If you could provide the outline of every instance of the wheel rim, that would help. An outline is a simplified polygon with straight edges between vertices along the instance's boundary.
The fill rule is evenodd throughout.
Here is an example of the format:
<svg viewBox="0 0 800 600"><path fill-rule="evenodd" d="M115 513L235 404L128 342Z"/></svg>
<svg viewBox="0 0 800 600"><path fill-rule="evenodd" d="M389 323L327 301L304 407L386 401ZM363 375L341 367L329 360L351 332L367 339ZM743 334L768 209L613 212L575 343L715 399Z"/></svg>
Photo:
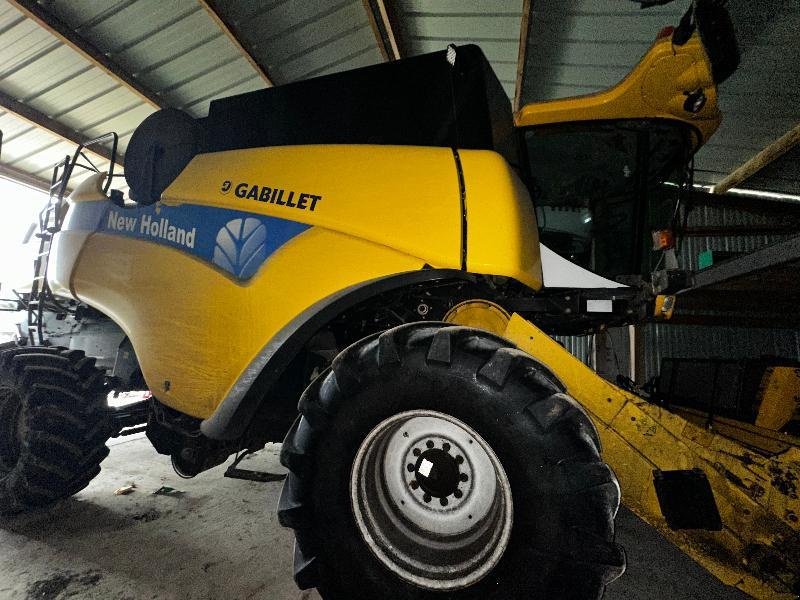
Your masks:
<svg viewBox="0 0 800 600"><path fill-rule="evenodd" d="M19 457L19 439L24 427L24 419L20 404L19 397L13 389L5 387L0 387L0 472L6 472L12 470Z"/></svg>
<svg viewBox="0 0 800 600"><path fill-rule="evenodd" d="M351 473L350 496L356 522L363 539L380 562L399 577L422 588L443 591L464 588L477 583L498 563L507 546L511 531L513 506L510 486L500 461L486 441L465 423L444 413L416 410L398 414L382 422L370 432L359 448Z"/></svg>

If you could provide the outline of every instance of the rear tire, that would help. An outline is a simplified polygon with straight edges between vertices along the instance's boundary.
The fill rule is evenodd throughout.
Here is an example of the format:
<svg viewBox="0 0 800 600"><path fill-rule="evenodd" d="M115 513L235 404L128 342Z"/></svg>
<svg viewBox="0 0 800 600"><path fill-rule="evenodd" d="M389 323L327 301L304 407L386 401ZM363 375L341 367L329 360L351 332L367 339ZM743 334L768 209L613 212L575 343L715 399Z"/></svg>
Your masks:
<svg viewBox="0 0 800 600"><path fill-rule="evenodd" d="M317 587L325 600L392 598L414 600L446 598L492 600L525 598L600 599L607 584L625 571L624 551L614 543L614 520L620 500L619 487L611 469L601 461L598 435L587 415L546 368L502 338L476 329L427 323L405 325L362 340L338 355L332 366L308 387L300 401L301 414L284 441L281 460L290 470L279 505L279 522L296 530L295 579L301 588ZM438 568L438 574L424 577L425 567L446 564L438 537L394 563L391 558L408 539L385 540L396 528L397 518L381 531L381 519L372 519L378 531L365 530L363 514L380 513L377 499L369 511L351 482L377 480L377 493L392 499L392 473L402 473L401 484L416 476L405 454L392 452L403 440L396 437L381 441L384 453L372 463L387 465L380 473L360 472L371 438L407 413L451 421L477 437L499 461L497 488L509 485L514 504L509 537L499 559L486 565L478 579L459 569ZM458 508L453 498L468 497L463 493L450 497L450 506L418 500L419 507L433 506L429 518L442 523ZM424 517L407 528L425 538ZM399 501L387 515L409 516ZM418 574L410 575L405 565L417 562ZM483 558L475 554L462 563ZM434 436L440 446L445 434Z"/></svg>
<svg viewBox="0 0 800 600"><path fill-rule="evenodd" d="M105 373L94 366L94 359L85 357L83 352L47 347L20 347L0 352L0 513L9 514L47 505L72 495L84 488L100 471L100 463L109 453L105 445L112 428L106 402L107 390Z"/></svg>

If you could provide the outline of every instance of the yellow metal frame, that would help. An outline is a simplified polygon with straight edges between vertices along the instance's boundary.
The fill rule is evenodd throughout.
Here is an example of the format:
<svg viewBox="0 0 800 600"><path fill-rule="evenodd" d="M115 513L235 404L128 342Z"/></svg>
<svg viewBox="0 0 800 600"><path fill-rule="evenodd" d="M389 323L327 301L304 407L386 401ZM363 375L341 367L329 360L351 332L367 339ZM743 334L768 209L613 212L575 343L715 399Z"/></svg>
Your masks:
<svg viewBox="0 0 800 600"><path fill-rule="evenodd" d="M505 309L490 301L477 299L464 301L451 308L442 319L444 322L482 329L501 336L506 329L511 316Z"/></svg>
<svg viewBox="0 0 800 600"><path fill-rule="evenodd" d="M674 311L676 300L676 295L664 295L660 294L655 297L653 315L655 319L666 320L671 319Z"/></svg>
<svg viewBox="0 0 800 600"><path fill-rule="evenodd" d="M766 369L759 389L759 407L755 425L761 427L776 430L784 428L788 423L794 419L800 420L800 368L783 366L774 366Z"/></svg>
<svg viewBox="0 0 800 600"><path fill-rule="evenodd" d="M699 35L696 31L684 46L676 46L670 37L659 38L629 74L616 86L598 93L524 105L515 115L516 127L528 127L569 122L626 119L666 119L681 122L691 126L700 136L696 141L696 148L706 142L719 126L721 117L717 102L717 92L708 58ZM696 114L683 109L688 94L702 90L706 98L705 105Z"/></svg>
<svg viewBox="0 0 800 600"><path fill-rule="evenodd" d="M800 445L789 442L781 454L768 456L754 452L733 441L673 414L605 381L534 325L514 314L503 336L547 366L563 383L571 395L587 410L597 427L603 446L604 458L616 472L621 484L623 503L722 581L758 598L788 600L797 596L790 590L800 582L797 548L800 540L800 501L797 494L800 477ZM723 531L686 530L676 531L669 529L661 513L653 483L653 470L678 470L701 468L709 478L723 522Z"/></svg>

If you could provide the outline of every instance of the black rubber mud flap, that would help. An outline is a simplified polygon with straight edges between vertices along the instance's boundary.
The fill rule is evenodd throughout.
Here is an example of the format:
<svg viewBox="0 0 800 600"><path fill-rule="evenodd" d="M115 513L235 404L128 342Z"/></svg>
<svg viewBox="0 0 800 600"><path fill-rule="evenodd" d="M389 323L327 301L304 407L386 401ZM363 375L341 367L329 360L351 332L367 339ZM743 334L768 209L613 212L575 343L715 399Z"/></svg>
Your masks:
<svg viewBox="0 0 800 600"><path fill-rule="evenodd" d="M660 507L669 527L674 530L687 529L703 529L713 531L720 531L722 527L721 519L711 486L704 472L700 469L688 470L654 471L654 484Z"/></svg>

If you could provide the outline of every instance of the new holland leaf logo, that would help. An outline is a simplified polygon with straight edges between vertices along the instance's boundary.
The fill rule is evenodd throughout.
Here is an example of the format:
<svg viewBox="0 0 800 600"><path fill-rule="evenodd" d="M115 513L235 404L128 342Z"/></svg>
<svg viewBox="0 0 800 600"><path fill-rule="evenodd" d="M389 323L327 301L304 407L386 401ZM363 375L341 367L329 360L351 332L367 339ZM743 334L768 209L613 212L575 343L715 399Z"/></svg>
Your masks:
<svg viewBox="0 0 800 600"><path fill-rule="evenodd" d="M241 218L229 221L217 234L213 257L213 263L241 279L246 279L252 276L266 259L267 255L266 243L266 227L258 218Z"/></svg>

